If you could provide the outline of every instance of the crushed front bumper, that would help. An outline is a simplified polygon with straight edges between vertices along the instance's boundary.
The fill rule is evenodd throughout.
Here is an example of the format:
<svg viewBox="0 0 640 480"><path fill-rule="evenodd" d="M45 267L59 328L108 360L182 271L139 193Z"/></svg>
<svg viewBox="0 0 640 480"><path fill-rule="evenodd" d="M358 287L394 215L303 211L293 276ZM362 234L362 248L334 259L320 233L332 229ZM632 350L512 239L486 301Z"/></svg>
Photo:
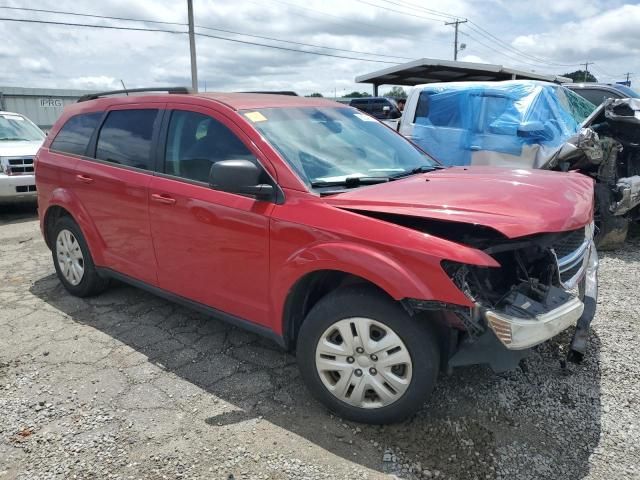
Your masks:
<svg viewBox="0 0 640 480"><path fill-rule="evenodd" d="M573 325L578 325L576 336L580 332L580 337L585 337L584 341L574 338L571 349L581 350L583 355L586 348L586 337L591 321L595 314L595 306L597 302L598 280L597 276L598 264L598 254L591 240L581 277L579 280L582 299L574 296L550 311L531 317L521 317L491 310L485 310L484 314L487 324L508 350L520 350L529 348L539 344L553 337Z"/></svg>
<svg viewBox="0 0 640 480"><path fill-rule="evenodd" d="M530 348L551 338L575 324L577 329L569 346L567 359L577 363L581 361L586 351L590 325L595 315L598 289L598 255L594 245L590 242L588 255L585 261L585 268L579 282L580 296L570 296L568 300L560 304L556 308L533 317L523 317L487 310L483 314L489 328L477 338L467 337L448 361L449 367L477 364L487 364L496 372L506 371L517 367L519 361L528 355Z"/></svg>

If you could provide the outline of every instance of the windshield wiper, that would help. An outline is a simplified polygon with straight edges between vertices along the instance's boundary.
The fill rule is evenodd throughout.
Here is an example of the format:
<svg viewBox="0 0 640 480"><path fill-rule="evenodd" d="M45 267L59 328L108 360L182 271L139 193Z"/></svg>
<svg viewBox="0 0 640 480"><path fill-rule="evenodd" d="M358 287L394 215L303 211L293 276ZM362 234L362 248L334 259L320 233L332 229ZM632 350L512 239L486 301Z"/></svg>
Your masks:
<svg viewBox="0 0 640 480"><path fill-rule="evenodd" d="M443 169L447 167L439 165L422 165L409 170L404 171L394 175L389 178L392 180L397 179L416 174L432 172L433 171Z"/></svg>
<svg viewBox="0 0 640 480"><path fill-rule="evenodd" d="M4 138L0 138L0 141L28 141L27 139L18 137L2 137Z"/></svg>
<svg viewBox="0 0 640 480"><path fill-rule="evenodd" d="M311 182L311 186L315 188L332 187L343 186L347 188L357 187L364 185L370 185L389 182L390 177L381 177L348 177L342 180L332 181L315 181Z"/></svg>

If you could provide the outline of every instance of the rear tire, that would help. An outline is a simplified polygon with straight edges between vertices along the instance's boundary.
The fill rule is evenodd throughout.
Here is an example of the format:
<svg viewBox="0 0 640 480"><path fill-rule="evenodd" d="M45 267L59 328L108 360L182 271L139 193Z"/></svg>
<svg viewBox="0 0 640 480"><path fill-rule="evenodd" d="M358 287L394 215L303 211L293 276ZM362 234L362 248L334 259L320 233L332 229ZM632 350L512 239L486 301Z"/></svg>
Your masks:
<svg viewBox="0 0 640 480"><path fill-rule="evenodd" d="M397 303L375 288L364 286L354 286L336 290L322 299L312 308L302 325L297 339L297 358L302 377L312 394L340 417L362 423L383 424L398 422L414 414L424 403L434 388L439 370L440 356L436 334L427 321L413 318Z"/></svg>
<svg viewBox="0 0 640 480"><path fill-rule="evenodd" d="M109 281L97 273L89 248L79 227L71 217L63 216L58 219L52 229L52 253L55 270L60 281L67 291L73 295L79 297L93 296L103 291L108 285Z"/></svg>

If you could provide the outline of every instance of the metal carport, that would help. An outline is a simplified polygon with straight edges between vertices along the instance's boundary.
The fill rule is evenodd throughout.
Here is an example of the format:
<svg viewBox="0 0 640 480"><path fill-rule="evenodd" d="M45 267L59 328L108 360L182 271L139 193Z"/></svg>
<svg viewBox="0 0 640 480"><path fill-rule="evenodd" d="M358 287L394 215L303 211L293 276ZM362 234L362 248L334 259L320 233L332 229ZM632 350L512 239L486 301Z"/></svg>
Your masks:
<svg viewBox="0 0 640 480"><path fill-rule="evenodd" d="M373 84L374 96L378 96L378 86L383 85L397 85L412 86L429 83L461 81L488 81L522 79L540 80L558 83L572 82L570 78L555 75L543 74L509 68L501 65L422 58L417 60L387 68L367 74L361 75L355 78L355 82Z"/></svg>

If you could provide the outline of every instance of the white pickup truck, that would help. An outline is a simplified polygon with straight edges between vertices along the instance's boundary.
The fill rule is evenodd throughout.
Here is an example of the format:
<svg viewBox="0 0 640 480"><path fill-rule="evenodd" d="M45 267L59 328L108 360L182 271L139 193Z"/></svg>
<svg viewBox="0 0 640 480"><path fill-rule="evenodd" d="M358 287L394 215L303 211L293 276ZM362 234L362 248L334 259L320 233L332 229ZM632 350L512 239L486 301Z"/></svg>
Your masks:
<svg viewBox="0 0 640 480"><path fill-rule="evenodd" d="M37 200L34 171L34 158L46 135L35 124L25 117L16 113L0 111L0 203L6 203Z"/></svg>

